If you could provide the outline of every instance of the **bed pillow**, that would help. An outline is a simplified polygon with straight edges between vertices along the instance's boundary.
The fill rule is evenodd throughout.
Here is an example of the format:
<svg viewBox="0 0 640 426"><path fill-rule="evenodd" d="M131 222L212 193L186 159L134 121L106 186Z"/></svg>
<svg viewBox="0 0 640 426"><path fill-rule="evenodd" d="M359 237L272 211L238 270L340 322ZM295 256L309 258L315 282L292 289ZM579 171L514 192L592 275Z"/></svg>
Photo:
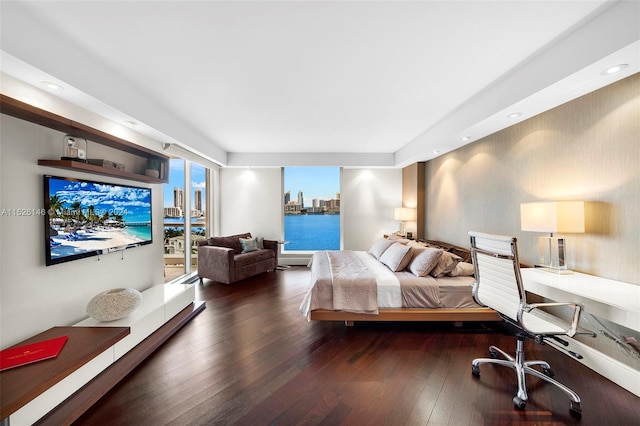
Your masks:
<svg viewBox="0 0 640 426"><path fill-rule="evenodd" d="M444 252L442 249L428 248L429 247L412 246L412 251L413 255L407 267L412 274L421 277L427 276L436 265Z"/></svg>
<svg viewBox="0 0 640 426"><path fill-rule="evenodd" d="M447 275L455 277L458 276L473 276L475 272L473 264L466 262L462 262L461 260L455 267L452 271L447 274Z"/></svg>
<svg viewBox="0 0 640 426"><path fill-rule="evenodd" d="M395 272L402 271L408 264L412 257L411 246L396 242L386 249L379 259L379 261L387 266L391 271Z"/></svg>
<svg viewBox="0 0 640 426"><path fill-rule="evenodd" d="M462 259L461 257L452 253L444 251L435 267L431 270L430 275L435 278L439 278L444 276L451 272Z"/></svg>
<svg viewBox="0 0 640 426"><path fill-rule="evenodd" d="M422 249L423 248L427 247L427 245L423 243L414 240L410 240L407 244L410 246Z"/></svg>
<svg viewBox="0 0 640 426"><path fill-rule="evenodd" d="M375 257L378 261L382 255L394 242L393 240L385 239L380 239L373 244L370 249L368 253Z"/></svg>
<svg viewBox="0 0 640 426"><path fill-rule="evenodd" d="M399 242L403 244L406 244L413 240L408 239L405 237L400 236L396 234L391 234L387 236L387 239L392 240L394 240L394 242Z"/></svg>

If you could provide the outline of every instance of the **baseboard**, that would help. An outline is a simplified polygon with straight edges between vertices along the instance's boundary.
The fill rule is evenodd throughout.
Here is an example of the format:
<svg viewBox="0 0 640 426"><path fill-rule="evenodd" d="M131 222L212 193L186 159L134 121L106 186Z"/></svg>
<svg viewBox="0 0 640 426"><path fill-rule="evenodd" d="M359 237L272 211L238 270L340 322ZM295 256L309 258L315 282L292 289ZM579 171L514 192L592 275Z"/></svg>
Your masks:
<svg viewBox="0 0 640 426"><path fill-rule="evenodd" d="M292 255L287 256L279 255L278 258L278 262L286 265L297 266L308 266L309 262L311 258L311 255L305 256L290 256Z"/></svg>
<svg viewBox="0 0 640 426"><path fill-rule="evenodd" d="M551 340L546 340L550 345L563 352L571 351L581 355L583 359L573 358L581 363L634 394L640 397L640 372L621 362L593 348L573 339L563 337L570 345L566 347Z"/></svg>

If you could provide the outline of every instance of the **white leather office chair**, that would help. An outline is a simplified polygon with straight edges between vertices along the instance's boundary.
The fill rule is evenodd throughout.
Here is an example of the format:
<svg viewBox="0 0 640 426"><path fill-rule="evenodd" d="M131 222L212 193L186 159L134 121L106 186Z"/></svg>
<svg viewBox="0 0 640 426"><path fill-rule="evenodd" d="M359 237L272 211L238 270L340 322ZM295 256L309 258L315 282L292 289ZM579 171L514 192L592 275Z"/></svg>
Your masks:
<svg viewBox="0 0 640 426"><path fill-rule="evenodd" d="M494 346L489 347L491 358L475 358L472 363L472 372L476 377L480 377L480 365L490 363L510 367L516 371L518 386L517 393L513 400L517 408L524 409L528 398L525 379L526 374L533 375L559 388L571 397L571 413L580 417L581 412L580 398L574 391L552 378L553 372L546 361L525 361L523 341L532 337L539 343L544 343L544 339L564 335L570 337L576 335L581 308L577 303L551 303L527 304L525 292L520 272L516 238L473 232L469 232L476 281L473 286L473 295L477 302L496 310L504 320L518 328L515 358ZM569 306L573 308L572 320L570 324L539 309L547 306ZM534 366L540 367L543 371L537 370Z"/></svg>

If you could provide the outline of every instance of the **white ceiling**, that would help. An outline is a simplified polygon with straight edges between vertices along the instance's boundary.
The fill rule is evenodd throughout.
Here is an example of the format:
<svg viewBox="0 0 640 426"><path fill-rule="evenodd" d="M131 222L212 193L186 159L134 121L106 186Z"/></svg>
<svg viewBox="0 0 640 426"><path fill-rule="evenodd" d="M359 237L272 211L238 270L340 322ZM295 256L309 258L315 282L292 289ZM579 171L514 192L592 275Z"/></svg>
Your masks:
<svg viewBox="0 0 640 426"><path fill-rule="evenodd" d="M62 83L67 88L57 95L115 120L136 120L136 130L155 138L188 146L223 165L307 165L316 164L398 166L429 159L474 140L633 73L639 70L640 12L637 2L585 1L281 1L89 1L1 2L2 72L36 86L45 78ZM602 77L600 71L620 60L631 66L616 76ZM513 121L504 117L517 109L524 114Z"/></svg>

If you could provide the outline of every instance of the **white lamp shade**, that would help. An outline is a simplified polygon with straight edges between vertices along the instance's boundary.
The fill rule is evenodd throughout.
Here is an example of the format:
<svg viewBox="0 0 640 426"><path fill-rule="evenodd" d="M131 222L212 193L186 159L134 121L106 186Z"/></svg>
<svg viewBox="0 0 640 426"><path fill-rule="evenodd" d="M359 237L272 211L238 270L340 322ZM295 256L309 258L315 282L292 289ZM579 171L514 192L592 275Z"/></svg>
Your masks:
<svg viewBox="0 0 640 426"><path fill-rule="evenodd" d="M541 202L525 203L521 204L521 230L526 231L538 232L581 233L585 233L584 206L584 201L554 201L552 202Z"/></svg>
<svg viewBox="0 0 640 426"><path fill-rule="evenodd" d="M403 221L415 221L416 219L416 209L414 208L395 208L394 211L394 220Z"/></svg>

